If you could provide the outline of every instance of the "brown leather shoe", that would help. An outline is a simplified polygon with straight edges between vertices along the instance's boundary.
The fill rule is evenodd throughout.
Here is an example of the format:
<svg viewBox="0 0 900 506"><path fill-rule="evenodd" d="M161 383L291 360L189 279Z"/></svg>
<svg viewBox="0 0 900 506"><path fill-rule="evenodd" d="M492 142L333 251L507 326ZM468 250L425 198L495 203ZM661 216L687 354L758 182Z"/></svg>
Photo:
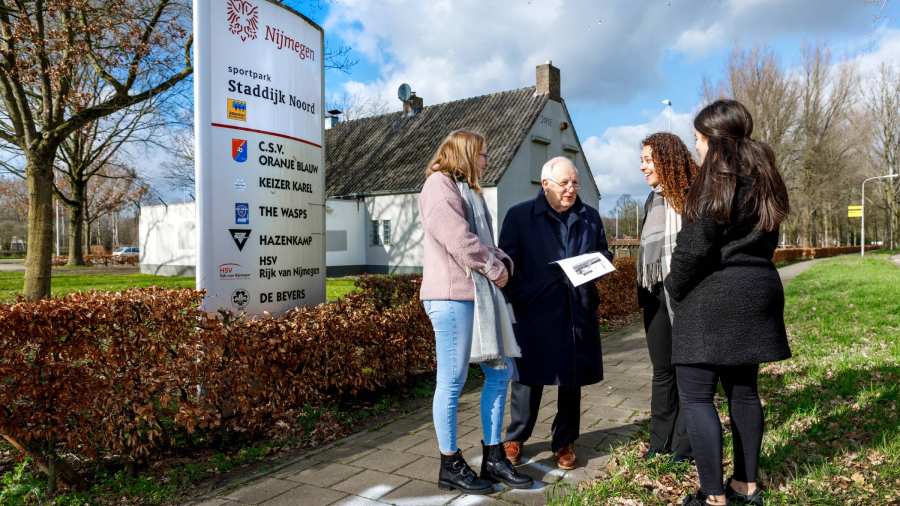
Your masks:
<svg viewBox="0 0 900 506"><path fill-rule="evenodd" d="M521 458L522 447L522 443L517 441L504 441L503 444L503 448L507 459L514 465L519 465Z"/></svg>
<svg viewBox="0 0 900 506"><path fill-rule="evenodd" d="M576 469L576 456L574 448L574 444L569 444L554 453L557 460L557 465L559 469L568 470Z"/></svg>

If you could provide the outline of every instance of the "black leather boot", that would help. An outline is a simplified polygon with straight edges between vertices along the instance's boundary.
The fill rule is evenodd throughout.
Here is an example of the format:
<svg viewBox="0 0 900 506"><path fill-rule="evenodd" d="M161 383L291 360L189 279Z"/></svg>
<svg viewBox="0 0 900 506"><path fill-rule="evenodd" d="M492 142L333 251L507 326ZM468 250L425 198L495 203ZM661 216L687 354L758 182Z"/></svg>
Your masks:
<svg viewBox="0 0 900 506"><path fill-rule="evenodd" d="M504 450L502 444L490 445L485 445L482 440L483 456L480 475L483 480L488 480L492 482L501 482L512 488L519 489L525 489L530 488L533 484L533 479L526 475L519 473L507 458Z"/></svg>
<svg viewBox="0 0 900 506"><path fill-rule="evenodd" d="M481 495L493 492L493 486L491 482L479 478L475 473L468 465L459 450L454 454L449 456L441 454L441 464L439 474L438 485L440 489L449 490L458 490L466 494L476 494Z"/></svg>
<svg viewBox="0 0 900 506"><path fill-rule="evenodd" d="M732 479L730 478L726 484L725 491L726 498L730 504L741 505L760 506L764 506L764 501L762 497L762 492L761 488L757 487L753 494L742 494L736 491L731 485Z"/></svg>

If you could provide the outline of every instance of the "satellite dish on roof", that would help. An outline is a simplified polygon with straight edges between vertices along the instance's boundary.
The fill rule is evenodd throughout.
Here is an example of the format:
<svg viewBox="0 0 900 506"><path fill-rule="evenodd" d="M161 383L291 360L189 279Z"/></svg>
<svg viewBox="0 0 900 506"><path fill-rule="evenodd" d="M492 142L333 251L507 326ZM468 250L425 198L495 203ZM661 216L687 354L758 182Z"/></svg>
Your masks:
<svg viewBox="0 0 900 506"><path fill-rule="evenodd" d="M398 97L402 102L406 102L411 97L412 93L411 88L409 84L404 83L399 86L398 91Z"/></svg>

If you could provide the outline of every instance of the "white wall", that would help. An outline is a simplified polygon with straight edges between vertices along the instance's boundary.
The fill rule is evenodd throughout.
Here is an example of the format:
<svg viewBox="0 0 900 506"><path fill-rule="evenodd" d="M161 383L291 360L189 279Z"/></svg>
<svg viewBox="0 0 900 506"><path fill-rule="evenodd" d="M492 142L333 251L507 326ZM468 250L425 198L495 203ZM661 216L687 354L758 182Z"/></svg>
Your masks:
<svg viewBox="0 0 900 506"><path fill-rule="evenodd" d="M500 225L509 208L523 201L533 199L541 187L534 174L547 160L556 156L570 156L578 169L580 181L582 185L579 195L583 202L597 209L599 202L599 193L583 152L577 138L569 116L564 106L558 102L549 100L517 151L509 167L501 179L497 187L499 199L497 203ZM545 158L535 159L535 150L531 147L535 139L548 140ZM569 126L564 130L559 129L564 121Z"/></svg>
<svg viewBox="0 0 900 506"><path fill-rule="evenodd" d="M420 271L422 265L424 233L421 226L418 209L418 193L414 194L400 194L369 197L365 198L367 213L365 224L366 255L368 266L390 266L389 272L411 272ZM383 222L389 219L391 231L390 244L374 245L372 239L372 222L377 220L383 231Z"/></svg>
<svg viewBox="0 0 900 506"><path fill-rule="evenodd" d="M140 268L143 273L170 275L193 275L196 262L196 207L194 202L179 204L142 206L139 221Z"/></svg>
<svg viewBox="0 0 900 506"><path fill-rule="evenodd" d="M326 200L325 220L326 224L326 265L330 267L361 266L366 264L366 207L363 200Z"/></svg>

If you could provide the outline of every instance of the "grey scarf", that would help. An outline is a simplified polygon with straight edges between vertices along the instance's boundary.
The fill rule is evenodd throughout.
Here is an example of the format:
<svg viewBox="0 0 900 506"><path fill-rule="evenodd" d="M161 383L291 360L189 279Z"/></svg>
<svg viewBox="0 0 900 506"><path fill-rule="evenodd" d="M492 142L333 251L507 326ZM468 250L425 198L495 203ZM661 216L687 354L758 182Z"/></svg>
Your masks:
<svg viewBox="0 0 900 506"><path fill-rule="evenodd" d="M662 189L660 185L654 188L654 196L641 233L641 241L638 260L636 264L637 278L639 285L649 290L655 285L662 282L669 273L672 254L675 248L677 235L681 227L681 217L662 195ZM673 316L667 292L666 299L670 320Z"/></svg>
<svg viewBox="0 0 900 506"><path fill-rule="evenodd" d="M512 325L513 321L504 294L480 272L470 271L474 286L475 298L473 334L470 363L486 362L493 368L507 368L507 357L521 357L521 352L515 338ZM486 215L487 211L483 198L477 194L464 182L456 182L466 206L466 216L470 230L477 235L482 243L493 248L494 242L492 232L488 224Z"/></svg>

